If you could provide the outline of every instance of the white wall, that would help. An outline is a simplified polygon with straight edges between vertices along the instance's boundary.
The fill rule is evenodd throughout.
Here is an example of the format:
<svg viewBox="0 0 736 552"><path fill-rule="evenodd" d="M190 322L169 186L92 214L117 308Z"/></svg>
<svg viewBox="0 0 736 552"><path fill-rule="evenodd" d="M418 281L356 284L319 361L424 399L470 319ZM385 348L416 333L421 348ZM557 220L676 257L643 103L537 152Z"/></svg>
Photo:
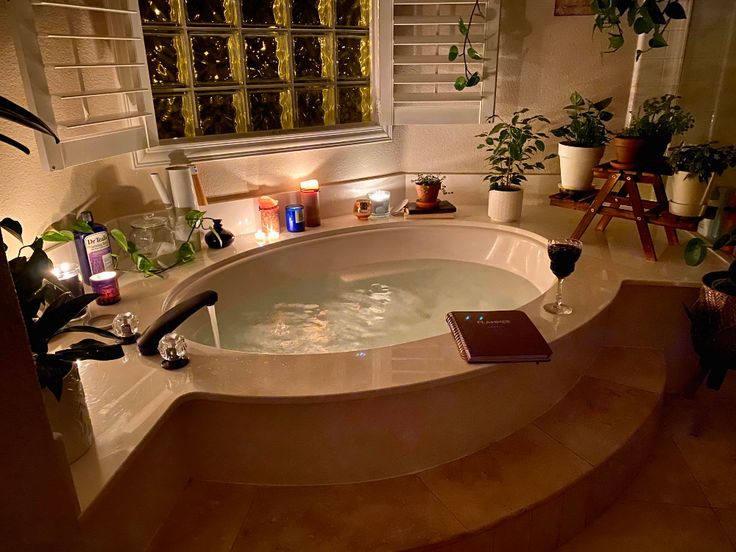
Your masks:
<svg viewBox="0 0 736 552"><path fill-rule="evenodd" d="M512 0L503 3L496 112L504 115L525 106L561 122L563 115L560 111L572 89L596 100L611 95L615 97L614 109L622 113L625 109L632 63L633 40L628 40L626 48L615 54L601 54L606 42L600 35L591 36L592 18L584 16L553 17L554 0ZM207 194L214 196L247 192L256 195L289 188L307 175L327 183L403 171L484 172L483 153L475 148L479 140L474 136L485 127L477 125L432 126L394 127L394 142L250 157L237 160L217 161L201 165L200 171ZM156 198L145 171L133 171L129 155L51 174L41 171L37 154L26 157L8 147L1 147L0 154L4 177L0 189L0 215L19 218L30 233L38 233L67 214L90 204L99 220L150 208ZM10 40L6 5L0 5L0 33L6 38L0 46L0 61L5 71L1 94L25 105L14 51ZM30 145L36 146L30 131L0 123L0 130ZM621 116L612 123L614 128L624 123ZM551 163L548 172L557 170L556 163Z"/></svg>

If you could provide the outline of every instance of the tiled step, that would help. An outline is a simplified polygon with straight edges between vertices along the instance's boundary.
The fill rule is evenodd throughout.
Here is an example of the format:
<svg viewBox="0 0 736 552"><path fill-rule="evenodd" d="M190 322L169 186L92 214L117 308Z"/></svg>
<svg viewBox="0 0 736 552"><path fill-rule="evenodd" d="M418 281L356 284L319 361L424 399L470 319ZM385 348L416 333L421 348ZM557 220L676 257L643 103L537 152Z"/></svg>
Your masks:
<svg viewBox="0 0 736 552"><path fill-rule="evenodd" d="M524 552L552 550L577 534L616 498L643 461L656 428L665 380L664 355L652 349L605 348L587 374L564 399L532 424L470 456L413 475L359 484L311 486L256 486L214 482L192 481L150 544L151 552L199 550L218 551L301 550L483 550Z"/></svg>

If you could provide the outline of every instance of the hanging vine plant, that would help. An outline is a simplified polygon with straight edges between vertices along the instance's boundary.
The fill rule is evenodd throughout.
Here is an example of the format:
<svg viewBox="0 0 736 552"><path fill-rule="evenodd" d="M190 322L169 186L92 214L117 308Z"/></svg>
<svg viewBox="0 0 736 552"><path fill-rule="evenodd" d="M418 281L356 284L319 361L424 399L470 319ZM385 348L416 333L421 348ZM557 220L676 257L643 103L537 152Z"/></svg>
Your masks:
<svg viewBox="0 0 736 552"><path fill-rule="evenodd" d="M467 25L461 16L458 22L458 29L464 38L462 46L462 50L456 45L451 45L448 55L449 61L454 61L460 56L464 63L464 74L457 77L454 83L455 90L461 91L466 88L475 86L479 83L481 79L480 75L477 71L471 72L469 65L470 60L479 61L483 59L482 57L474 47L470 38L470 31L472 27L474 17L478 17L485 18L480 8L480 0L475 0Z"/></svg>
<svg viewBox="0 0 736 552"><path fill-rule="evenodd" d="M671 21L687 19L686 11L679 0L592 0L591 7L595 15L594 31L604 32L608 33L609 48L606 52L615 52L625 44L623 24L627 25L638 35L651 35L648 41L648 50L636 50L636 59L649 50L668 46L664 33Z"/></svg>

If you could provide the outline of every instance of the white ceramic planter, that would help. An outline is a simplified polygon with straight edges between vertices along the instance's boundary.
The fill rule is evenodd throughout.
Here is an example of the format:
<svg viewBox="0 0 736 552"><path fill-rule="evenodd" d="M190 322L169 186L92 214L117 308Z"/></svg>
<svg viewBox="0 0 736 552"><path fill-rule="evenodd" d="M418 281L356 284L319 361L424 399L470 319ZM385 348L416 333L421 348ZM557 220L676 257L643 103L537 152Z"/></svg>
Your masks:
<svg viewBox="0 0 736 552"><path fill-rule="evenodd" d="M523 190L518 186L513 190L504 191L502 190L489 190L488 215L494 222L515 222L519 220L521 216L523 196Z"/></svg>
<svg viewBox="0 0 736 552"><path fill-rule="evenodd" d="M605 146L601 146L596 148L590 148L574 146L560 142L558 149L560 163L561 181L561 187L568 190L580 191L592 189L592 184L593 178L592 169L599 164L605 150Z"/></svg>
<svg viewBox="0 0 736 552"><path fill-rule="evenodd" d="M50 391L44 390L43 396L48 417L53 431L60 434L64 445L68 461L72 463L79 458L90 448L94 441L92 426L78 369L76 365L64 379L61 400L57 401Z"/></svg>
<svg viewBox="0 0 736 552"><path fill-rule="evenodd" d="M680 216L693 217L700 216L704 210L711 192L714 179L711 177L708 182L701 182L696 174L685 172L687 171L677 171L670 178L670 186L669 209L671 213Z"/></svg>

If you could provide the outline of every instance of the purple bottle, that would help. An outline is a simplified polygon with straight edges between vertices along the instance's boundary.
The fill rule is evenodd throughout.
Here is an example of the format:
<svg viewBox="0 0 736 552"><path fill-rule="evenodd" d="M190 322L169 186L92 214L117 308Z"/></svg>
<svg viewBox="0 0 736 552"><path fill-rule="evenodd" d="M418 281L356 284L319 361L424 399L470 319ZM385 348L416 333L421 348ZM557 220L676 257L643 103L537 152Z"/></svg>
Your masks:
<svg viewBox="0 0 736 552"><path fill-rule="evenodd" d="M80 216L80 220L88 223L94 232L88 233L74 231L75 239L75 246L84 282L89 285L89 279L92 274L114 270L114 264L108 231L104 225L94 222L92 213L89 211L83 211Z"/></svg>

